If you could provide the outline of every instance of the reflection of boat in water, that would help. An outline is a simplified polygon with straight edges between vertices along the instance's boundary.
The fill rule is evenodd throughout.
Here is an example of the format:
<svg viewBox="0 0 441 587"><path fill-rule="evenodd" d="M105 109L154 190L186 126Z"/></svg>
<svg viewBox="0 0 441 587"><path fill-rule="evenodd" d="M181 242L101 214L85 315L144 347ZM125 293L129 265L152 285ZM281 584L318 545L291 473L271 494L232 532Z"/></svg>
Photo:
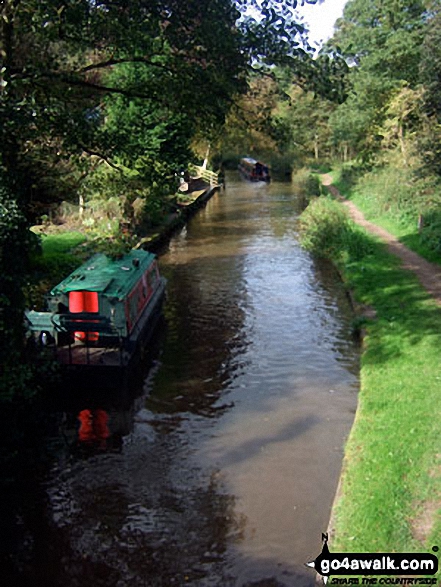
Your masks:
<svg viewBox="0 0 441 587"><path fill-rule="evenodd" d="M108 414L105 410L99 409L92 410L88 409L84 409L79 412L78 418L80 425L78 432L78 438L79 442L92 444L95 443L103 447L105 447L107 439L109 438L110 434L108 423L109 418Z"/></svg>
<svg viewBox="0 0 441 587"><path fill-rule="evenodd" d="M102 254L95 255L52 289L48 297L49 312L27 311L28 330L32 333L32 339L52 348L58 361L72 370L85 368L90 372L91 368L96 370L126 367L131 361L142 343L149 338L160 315L165 291L165 279L160 276L155 255L142 250L133 250L121 258L112 259Z"/></svg>
<svg viewBox="0 0 441 587"><path fill-rule="evenodd" d="M251 181L260 181L269 182L271 178L268 166L261 162L251 158L247 157L241 159L238 168L242 176Z"/></svg>

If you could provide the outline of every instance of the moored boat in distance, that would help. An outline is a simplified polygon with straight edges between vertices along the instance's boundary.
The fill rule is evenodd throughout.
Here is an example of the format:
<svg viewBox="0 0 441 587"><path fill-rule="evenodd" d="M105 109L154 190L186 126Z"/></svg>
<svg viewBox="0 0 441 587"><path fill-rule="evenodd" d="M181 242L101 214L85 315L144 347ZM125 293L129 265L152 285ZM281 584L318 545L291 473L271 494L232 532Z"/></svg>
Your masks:
<svg viewBox="0 0 441 587"><path fill-rule="evenodd" d="M250 181L258 181L269 182L271 178L270 177L269 167L263 163L254 159L249 157L246 157L241 159L238 167L239 171L243 177Z"/></svg>
<svg viewBox="0 0 441 587"><path fill-rule="evenodd" d="M127 367L140 347L150 336L161 313L166 280L160 276L156 256L143 250L133 250L120 258L112 259L103 254L96 254L50 291L47 298L48 312L26 311L27 330L33 343L42 344L52 349L58 362L72 370L85 368L97 370Z"/></svg>

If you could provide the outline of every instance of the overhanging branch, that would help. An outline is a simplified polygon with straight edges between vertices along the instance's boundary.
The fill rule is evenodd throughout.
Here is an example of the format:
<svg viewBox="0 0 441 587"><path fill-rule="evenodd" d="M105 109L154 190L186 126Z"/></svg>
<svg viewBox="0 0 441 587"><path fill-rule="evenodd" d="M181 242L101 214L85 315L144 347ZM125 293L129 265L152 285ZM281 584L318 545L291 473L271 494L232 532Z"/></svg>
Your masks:
<svg viewBox="0 0 441 587"><path fill-rule="evenodd" d="M83 145L79 145L82 150L86 153L92 156L95 156L99 158L112 168L120 172L121 173L123 173L123 169L115 164L106 156L99 152L92 150L87 147Z"/></svg>
<svg viewBox="0 0 441 587"><path fill-rule="evenodd" d="M107 60L100 62L96 63L92 63L77 70L77 73L87 73L87 72L99 69L104 69L116 65L131 63L139 63L159 68L171 73L173 73L172 69L162 64L145 57L130 57L128 58L111 58Z"/></svg>

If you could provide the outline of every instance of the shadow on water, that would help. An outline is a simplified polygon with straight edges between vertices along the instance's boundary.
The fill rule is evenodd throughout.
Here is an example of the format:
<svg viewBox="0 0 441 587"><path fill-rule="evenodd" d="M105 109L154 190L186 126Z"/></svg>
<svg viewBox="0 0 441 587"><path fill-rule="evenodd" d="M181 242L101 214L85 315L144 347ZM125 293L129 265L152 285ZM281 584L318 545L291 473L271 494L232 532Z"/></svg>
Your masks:
<svg viewBox="0 0 441 587"><path fill-rule="evenodd" d="M285 425L280 429L268 435L261 435L251 440L245 441L234 447L224 456L231 466L247 459L253 459L253 457L261 452L263 445L267 450L270 445L293 440L319 424L321 420L317 415L309 415L297 418Z"/></svg>
<svg viewBox="0 0 441 587"><path fill-rule="evenodd" d="M56 463L49 476L44 467L27 470L21 481L26 482L17 496L15 513L19 523L15 536L5 536L14 540L5 556L2 571L3 580L15 587L29 587L42 584L48 587L106 586L111 585L162 587L188 585L258 586L279 587L294 585L313 587L313 573L295 567L283 569L288 582L275 577L278 567L277 559L246 560L247 577L255 575L259 579L242 581L228 565L229 554L243 541L247 522L246 516L237 511L237 498L226 489L220 470L207 474L190 463L186 456L177 464L173 453L182 451L179 426L184 419L158 416L142 407L144 403L136 392L131 396L108 395L107 401L94 399L92 414L106 413L107 418L96 426L92 435L85 434L81 417L88 398L68 398L69 409L58 424L63 433L54 437L52 460ZM286 430L279 439L288 438L290 431ZM313 423L304 422L299 425L304 429Z"/></svg>

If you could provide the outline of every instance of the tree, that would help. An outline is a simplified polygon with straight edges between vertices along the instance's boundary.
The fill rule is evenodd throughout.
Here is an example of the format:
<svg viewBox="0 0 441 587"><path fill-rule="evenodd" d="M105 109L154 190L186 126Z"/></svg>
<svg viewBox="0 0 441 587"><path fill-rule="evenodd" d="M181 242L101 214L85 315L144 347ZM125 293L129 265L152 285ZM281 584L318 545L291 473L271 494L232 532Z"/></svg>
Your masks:
<svg viewBox="0 0 441 587"><path fill-rule="evenodd" d="M208 133L223 123L233 96L246 90L247 72L258 64L270 64L283 61L300 68L307 59L302 40L303 27L297 23L293 11L297 4L295 0L265 1L247 0L207 0L202 7L200 0L80 0L5 0L1 5L3 66L0 80L3 90L0 108L2 146L0 150L1 162L9 177L14 172L26 203L40 199L51 200L57 193L69 191L69 179L72 193L76 191L90 164L89 154L110 162L114 154L106 137L99 128L104 116L103 101L108 96L122 96L130 100L146 101L154 108L184 113L196 131ZM52 178L50 184L43 179L48 175Z"/></svg>
<svg viewBox="0 0 441 587"><path fill-rule="evenodd" d="M256 75L250 79L248 92L244 96L237 100L228 117L219 141L219 150L226 156L232 155L237 158L246 154L263 157L266 153L277 149L273 136L272 114L278 100L278 90L276 80L271 76Z"/></svg>
<svg viewBox="0 0 441 587"><path fill-rule="evenodd" d="M329 143L330 135L328 122L331 111L336 107L331 102L311 92L308 92L297 86L293 85L288 91L288 99L280 102L274 116L275 135L278 140L279 148L292 154L293 159L297 164L307 162L312 158L316 160L329 155Z"/></svg>
<svg viewBox="0 0 441 587"><path fill-rule="evenodd" d="M74 0L68 3L58 0L7 0L2 7L3 59L2 80L3 92L0 113L2 117L2 139L1 160L8 175L21 176L21 192L27 192L27 201L37 185L28 185L23 178L32 176L33 160L51 167L58 158L74 157L77 164L86 162L88 154L101 155L103 159L111 159L113 153L100 130L103 97L117 95L132 99L146 100L157 108L170 108L185 114L200 125L222 119L229 104L232 92L239 90L245 64L234 24L238 14L229 1L210 0L201 12L199 2L190 0L185 3L135 0L129 3L124 0L102 1ZM204 87L212 88L213 96L199 90ZM198 91L198 100L193 99Z"/></svg>
<svg viewBox="0 0 441 587"><path fill-rule="evenodd" d="M412 86L418 82L418 67L424 28L426 10L423 0L374 0L367 2L360 0L349 0L345 7L343 17L337 21L335 33L329 45L338 46L341 52L351 63L362 67L373 74L384 76L393 80L404 80Z"/></svg>
<svg viewBox="0 0 441 587"><path fill-rule="evenodd" d="M422 48L420 67L421 80L424 88L422 100L424 116L422 129L418 137L418 145L424 171L429 174L435 174L439 179L441 175L441 133L440 129L441 119L441 51L440 47L441 35L441 10L437 2L433 2L433 6L429 13L427 29Z"/></svg>
<svg viewBox="0 0 441 587"><path fill-rule="evenodd" d="M5 188L26 224L38 213L36 203L47 205L56 199L74 197L98 158L116 170L122 161L137 172L147 187L154 189L162 176L188 156L189 144L194 134L209 134L223 123L235 96L247 90L247 73L258 65L286 61L298 64L306 59L301 39L303 30L294 17L295 0L208 0L202 4L199 0L3 0L0 7L0 50L2 65L0 72L0 168ZM6 233L20 240L23 265L9 266L14 283L22 283L29 249L24 232L5 226ZM17 297L16 330L20 332L21 298ZM2 298L1 304L5 312L7 300Z"/></svg>
<svg viewBox="0 0 441 587"><path fill-rule="evenodd" d="M345 140L353 151L369 156L381 146L383 128L389 102L404 85L411 91L417 88L419 81L418 66L421 54L421 45L424 35L426 15L424 3L420 0L374 0L370 3L359 0L350 0L345 7L343 17L337 22L335 34L327 46L327 50L338 49L351 67L349 78L350 88L346 102L338 108L331 121L334 131L335 141Z"/></svg>
<svg viewBox="0 0 441 587"><path fill-rule="evenodd" d="M408 86L404 85L401 89L397 90L391 99L388 105L383 130L383 141L386 146L393 146L398 143L404 166L409 166L409 154L408 135L414 134L417 129L421 128L422 112L422 93L421 88L418 90L412 90Z"/></svg>

